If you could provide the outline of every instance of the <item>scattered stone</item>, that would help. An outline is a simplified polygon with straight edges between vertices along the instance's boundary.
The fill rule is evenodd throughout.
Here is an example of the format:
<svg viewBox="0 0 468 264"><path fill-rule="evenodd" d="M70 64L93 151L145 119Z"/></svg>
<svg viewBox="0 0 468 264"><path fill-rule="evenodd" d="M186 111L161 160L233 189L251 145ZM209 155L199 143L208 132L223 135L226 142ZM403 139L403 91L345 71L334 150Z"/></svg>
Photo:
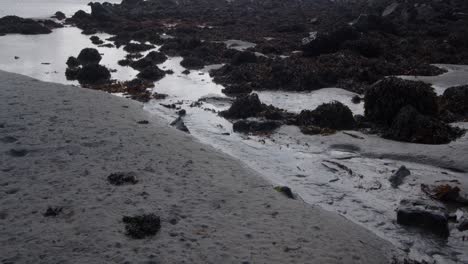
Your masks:
<svg viewBox="0 0 468 264"><path fill-rule="evenodd" d="M142 239L148 237L153 236L157 234L161 227L161 223L160 218L154 214L145 214L143 215L139 215L131 217L127 216L123 216L122 220L125 224L126 235L132 238L137 239Z"/></svg>
<svg viewBox="0 0 468 264"><path fill-rule="evenodd" d="M402 200L398 209L397 210L397 223L401 225L412 226L424 229L437 235L444 237L449 237L449 232L448 219L444 207L435 204L431 204L428 202L422 201Z"/></svg>
<svg viewBox="0 0 468 264"><path fill-rule="evenodd" d="M291 199L295 199L295 197L292 191L289 187L285 186L276 186L278 187L273 188L277 191L283 194L287 197Z"/></svg>
<svg viewBox="0 0 468 264"><path fill-rule="evenodd" d="M45 217L55 217L59 215L63 210L63 208L61 207L48 207L46 211L43 215Z"/></svg>
<svg viewBox="0 0 468 264"><path fill-rule="evenodd" d="M137 183L138 183L137 176L136 178L136 173L132 172L116 172L118 173L113 173L108 176L107 179L108 180L110 184L115 185L117 186L130 184L133 185Z"/></svg>
<svg viewBox="0 0 468 264"><path fill-rule="evenodd" d="M403 182L404 178L410 175L411 173L405 166L401 166L394 174L393 173L389 179L390 183L391 181L391 186L394 188L398 188Z"/></svg>
<svg viewBox="0 0 468 264"><path fill-rule="evenodd" d="M96 45L100 45L104 43L104 41L103 41L97 36L91 36L90 39L92 43Z"/></svg>

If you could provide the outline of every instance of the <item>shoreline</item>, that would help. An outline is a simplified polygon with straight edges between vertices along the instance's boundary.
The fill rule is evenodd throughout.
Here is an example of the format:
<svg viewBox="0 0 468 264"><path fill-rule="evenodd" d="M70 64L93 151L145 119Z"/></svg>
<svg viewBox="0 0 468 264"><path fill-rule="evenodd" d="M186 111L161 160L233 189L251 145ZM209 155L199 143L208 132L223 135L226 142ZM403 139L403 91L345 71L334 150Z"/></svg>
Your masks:
<svg viewBox="0 0 468 264"><path fill-rule="evenodd" d="M140 263L146 261L163 263L389 263L394 247L376 235L334 213L306 204L299 200L292 200L273 190L273 186L258 174L236 160L196 141L191 137L169 126L158 117L143 110L140 103L102 92L40 81L21 75L0 71L0 97L3 102L0 122L1 154L0 167L5 176L0 184L2 209L0 218L2 257L5 262L28 263L40 259L44 263L65 262L86 263ZM161 217L163 227L155 237L135 241L125 236L122 216L153 212ZM106 180L107 175L120 171L136 172L139 183L134 185L112 186ZM63 213L53 218L47 218L42 215L49 205L63 207ZM149 124L137 124L143 120L148 120Z"/></svg>

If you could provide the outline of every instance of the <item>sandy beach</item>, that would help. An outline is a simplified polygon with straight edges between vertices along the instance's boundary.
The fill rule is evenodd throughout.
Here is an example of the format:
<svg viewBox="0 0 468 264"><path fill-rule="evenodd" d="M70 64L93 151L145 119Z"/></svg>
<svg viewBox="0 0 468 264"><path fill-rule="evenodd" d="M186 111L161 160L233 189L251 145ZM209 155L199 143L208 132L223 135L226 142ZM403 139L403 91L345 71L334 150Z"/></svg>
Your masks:
<svg viewBox="0 0 468 264"><path fill-rule="evenodd" d="M394 249L391 245L370 232L338 215L296 200L289 199L274 190L272 185L240 162L196 141L190 136L168 126L165 121L144 111L140 103L101 92L57 84L41 82L25 76L0 71L0 209L0 243L2 263L388 263ZM161 229L156 236L140 240L127 237L121 217L153 212L161 218ZM135 172L139 181L135 185L113 186L107 181L107 177L114 172ZM62 212L57 217L47 217L43 215L48 207L62 207ZM138 124L146 119L149 124Z"/></svg>

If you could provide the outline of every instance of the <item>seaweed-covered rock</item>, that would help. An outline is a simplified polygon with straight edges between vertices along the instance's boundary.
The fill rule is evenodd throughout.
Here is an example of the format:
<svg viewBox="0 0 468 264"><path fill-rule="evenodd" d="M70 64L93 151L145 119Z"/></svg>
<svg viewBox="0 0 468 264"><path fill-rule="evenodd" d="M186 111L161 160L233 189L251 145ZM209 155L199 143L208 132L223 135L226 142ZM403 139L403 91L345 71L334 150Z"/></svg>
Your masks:
<svg viewBox="0 0 468 264"><path fill-rule="evenodd" d="M277 121L259 121L243 120L239 120L233 124L233 129L235 132L246 133L267 133L272 131L280 127L281 123Z"/></svg>
<svg viewBox="0 0 468 264"><path fill-rule="evenodd" d="M67 61L66 63L68 67L73 68L77 67L81 64L80 63L78 59L72 56L70 56Z"/></svg>
<svg viewBox="0 0 468 264"><path fill-rule="evenodd" d="M82 10L78 10L77 13L76 11L72 17L72 20L82 20L87 19L91 17L91 15Z"/></svg>
<svg viewBox="0 0 468 264"><path fill-rule="evenodd" d="M54 14L53 18L56 18L58 20L63 20L67 17L66 16L63 12L59 11L58 11Z"/></svg>
<svg viewBox="0 0 468 264"><path fill-rule="evenodd" d="M0 19L0 35L5 34L23 34L27 35L44 34L48 34L52 32L49 28L38 22L32 19L27 19L21 18L17 16L6 16L1 18Z"/></svg>
<svg viewBox="0 0 468 264"><path fill-rule="evenodd" d="M409 105L413 107L422 114L430 116L436 116L438 113L438 106L437 97L432 87L428 84L420 82L404 80L394 77L390 77L382 80L373 85L366 93L364 98L365 104L365 115L368 120L381 124L390 125L395 117L403 107Z"/></svg>
<svg viewBox="0 0 468 264"><path fill-rule="evenodd" d="M445 90L441 98L441 112L444 117L448 122L461 121L468 118L468 86L460 86L456 87L452 87Z"/></svg>
<svg viewBox="0 0 468 264"><path fill-rule="evenodd" d="M181 66L182 66L188 69L201 69L203 68L205 64L204 61L198 58L194 57L189 57L185 58L180 62Z"/></svg>
<svg viewBox="0 0 468 264"><path fill-rule="evenodd" d="M449 231L448 220L445 208L441 206L436 204L432 204L428 202L422 201L402 200L397 211L397 223L401 225L412 226L421 228L440 236L445 237L449 237Z"/></svg>
<svg viewBox="0 0 468 264"><path fill-rule="evenodd" d="M319 106L314 110L303 110L297 118L297 122L299 126L317 126L323 128L342 130L351 129L355 128L356 124L352 113L350 109L346 106L340 102L336 101L330 103L326 103Z"/></svg>
<svg viewBox="0 0 468 264"><path fill-rule="evenodd" d="M257 94L253 93L248 95L238 97L233 103L231 107L227 110L220 112L220 115L226 118L240 119L243 118L253 117L255 116L264 110L266 106L260 102Z"/></svg>
<svg viewBox="0 0 468 264"><path fill-rule="evenodd" d="M108 176L107 179L110 184L119 186L121 185L132 184L132 185L137 183L138 181L136 175L136 173L132 172L116 172L118 173L113 173Z"/></svg>
<svg viewBox="0 0 468 264"><path fill-rule="evenodd" d="M91 8L91 17L95 19L103 21L107 20L111 20L113 16L112 12L107 8L105 4L103 4L96 2L92 2L88 4Z"/></svg>
<svg viewBox="0 0 468 264"><path fill-rule="evenodd" d="M92 43L96 45L100 45L104 43L104 41L103 41L97 36L91 36L90 39Z"/></svg>
<svg viewBox="0 0 468 264"><path fill-rule="evenodd" d="M148 60L156 64L159 64L164 62L167 60L167 56L160 52L155 51L151 51L143 58L147 60Z"/></svg>
<svg viewBox="0 0 468 264"><path fill-rule="evenodd" d="M132 238L137 239L141 239L152 236L156 235L161 228L161 224L160 217L153 214L143 214L145 215L140 215L129 217L131 216L125 216L121 219L125 224L126 235Z"/></svg>
<svg viewBox="0 0 468 264"><path fill-rule="evenodd" d="M244 51L242 52L236 53L233 57L231 61L231 64L236 65L238 65L246 63L256 63L257 61L257 57L254 52Z"/></svg>
<svg viewBox="0 0 468 264"><path fill-rule="evenodd" d="M157 81L161 79L165 76L166 72L158 68L156 65L152 65L143 69L137 76L137 77L148 80Z"/></svg>
<svg viewBox="0 0 468 264"><path fill-rule="evenodd" d="M104 66L96 64L90 64L82 67L79 71L76 77L77 80L82 84L96 84L108 82L110 79L111 75L108 69Z"/></svg>
<svg viewBox="0 0 468 264"><path fill-rule="evenodd" d="M80 64L83 65L93 64L97 64L101 61L102 57L98 51L96 49L92 48L83 48L85 49L81 50L77 58Z"/></svg>
<svg viewBox="0 0 468 264"><path fill-rule="evenodd" d="M81 69L77 67L71 67L66 69L65 74L67 80L76 80L79 73Z"/></svg>
<svg viewBox="0 0 468 264"><path fill-rule="evenodd" d="M251 85L247 84L232 84L234 85L230 85L223 89L222 90L223 93L227 95L232 95L247 94L251 93L253 89L252 89Z"/></svg>
<svg viewBox="0 0 468 264"><path fill-rule="evenodd" d="M309 41L302 46L302 49L304 53L304 56L316 56L320 54L327 53L332 53L337 51L345 41L357 39L359 37L359 33L352 27L348 26L343 26L338 28L334 31L327 33L318 33L314 38L310 38Z"/></svg>
<svg viewBox="0 0 468 264"><path fill-rule="evenodd" d="M132 53L136 53L146 51L155 48L155 47L156 46L147 44L139 43L128 43L124 48L125 51Z"/></svg>
<svg viewBox="0 0 468 264"><path fill-rule="evenodd" d="M394 174L393 173L389 179L389 180L393 188L396 188L403 183L404 179L405 178L411 174L411 173L405 166L401 166Z"/></svg>
<svg viewBox="0 0 468 264"><path fill-rule="evenodd" d="M445 144L455 139L463 134L463 130L452 127L435 118L421 114L417 109L409 105L404 107L403 107L394 119L390 128L384 135L386 138L413 143L432 144Z"/></svg>

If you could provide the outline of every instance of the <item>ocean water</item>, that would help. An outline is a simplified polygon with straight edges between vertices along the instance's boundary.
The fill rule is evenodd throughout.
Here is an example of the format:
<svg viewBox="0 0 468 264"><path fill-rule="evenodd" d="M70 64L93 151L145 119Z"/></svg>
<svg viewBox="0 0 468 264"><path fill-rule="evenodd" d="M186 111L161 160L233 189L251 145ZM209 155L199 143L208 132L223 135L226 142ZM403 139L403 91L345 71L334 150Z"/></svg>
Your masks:
<svg viewBox="0 0 468 264"><path fill-rule="evenodd" d="M301 134L297 127L284 126L270 136L259 136L238 134L233 131L231 122L218 116L217 112L228 108L232 100L222 93L223 86L214 83L208 71L221 65L213 65L201 70L193 70L187 75L181 73L185 70L180 64L181 57L173 57L158 66L163 69L172 69L174 73L155 83L154 92L168 94L168 99L151 101L145 105L145 109L164 118L168 124L178 116L174 110L165 108L161 104L176 104L187 111L184 121L195 139L212 146L235 157L257 171L274 185L287 185L306 202L338 213L393 243L416 259L435 260L441 263L468 262L467 242L462 242L460 232L455 231L448 240L441 240L418 230L404 228L395 223L396 215L395 211L400 200L406 198L425 198L419 187L421 183L432 183L436 180L457 180L468 187L468 174L443 169L442 161L450 161L450 157L467 155L468 135L448 145L430 146L395 142L353 131L347 131L328 136L310 136ZM76 56L84 47L96 47L103 55L102 64L116 71L111 74L114 79L127 80L134 78L137 72L131 68L118 66L117 62L128 54L121 48L97 48L78 28L66 27L47 35L27 36L14 34L0 37L0 69L30 76L42 80L77 85L65 79L66 60L70 56ZM322 103L337 100L349 106L354 114L363 114L364 104L353 104L350 99L356 94L336 87L330 87L311 92L301 93L275 91L262 91L257 93L262 101L293 112L298 112L304 109L313 109ZM86 1L71 0L55 1L26 1L0 0L0 14L13 14L26 17L47 17L59 10L71 14L80 9L87 10ZM431 78L409 76L403 77L423 80L433 84L439 94L452 84L468 84L467 66L453 65L438 65L451 70L447 74ZM391 188L388 177L402 165L410 169L411 174L399 189ZM238 49L254 46L256 44L235 40L226 41L227 46ZM437 157L441 163L424 161L420 157L425 155ZM198 99L203 99L200 107L190 107ZM111 35L97 34L101 39L106 40ZM344 170L342 166L349 168L352 172ZM468 124L458 124L465 128Z"/></svg>

